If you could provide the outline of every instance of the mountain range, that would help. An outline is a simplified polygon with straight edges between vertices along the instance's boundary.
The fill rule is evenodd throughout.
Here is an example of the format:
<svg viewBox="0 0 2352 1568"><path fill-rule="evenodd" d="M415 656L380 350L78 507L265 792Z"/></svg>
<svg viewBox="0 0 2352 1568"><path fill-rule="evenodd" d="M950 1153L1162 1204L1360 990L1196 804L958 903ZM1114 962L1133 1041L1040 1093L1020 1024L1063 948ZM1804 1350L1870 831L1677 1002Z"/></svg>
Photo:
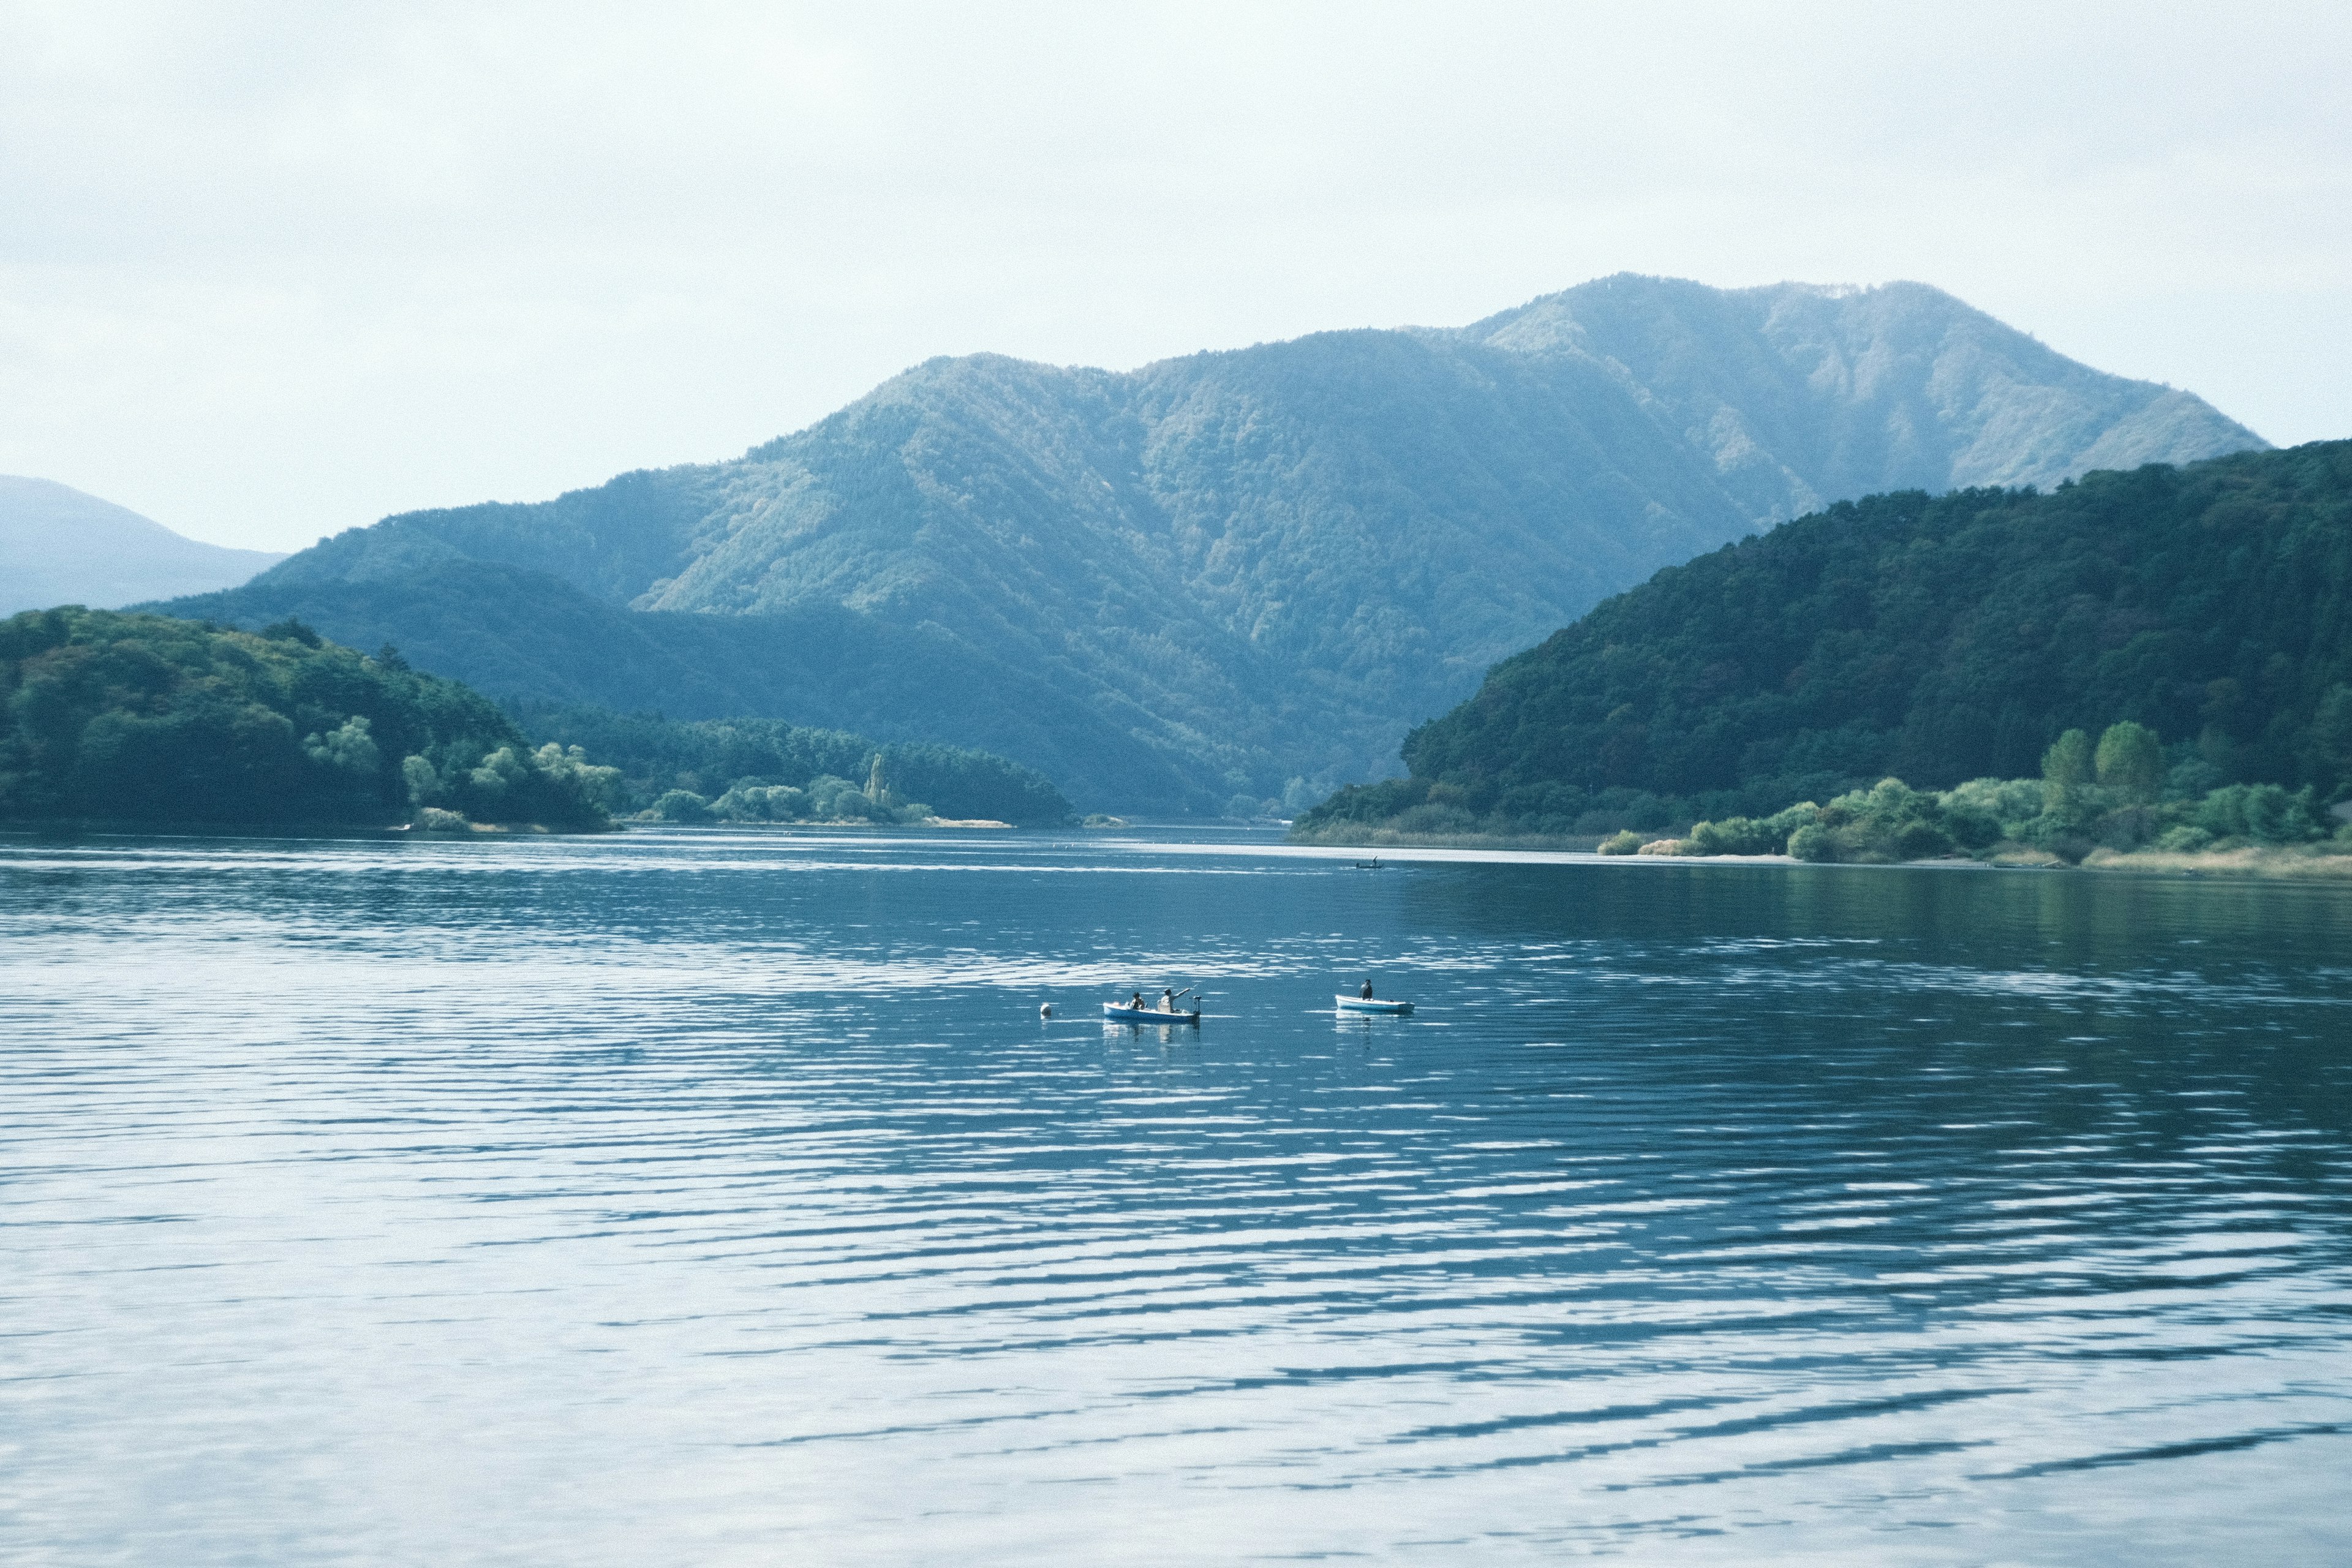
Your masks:
<svg viewBox="0 0 2352 1568"><path fill-rule="evenodd" d="M56 482L30 477L0 476L0 616L67 603L103 608L230 587L286 559L286 554L216 546L187 538L130 510Z"/></svg>
<svg viewBox="0 0 2352 1568"><path fill-rule="evenodd" d="M1488 667L1658 570L1844 498L1893 489L2054 484L2076 473L2263 447L2260 438L2190 394L2092 371L1929 286L1716 288L1626 275L1574 288L1463 328L1336 331L1109 373L984 355L927 362L817 424L724 462L635 472L551 500L408 513L321 542L238 589L168 606L241 626L297 614L343 643L395 642L415 663L505 696L664 709L675 718L756 714L989 749L1043 769L1083 807L1213 812L1269 797L1298 807L1339 784L1385 773L1408 727L1466 697Z"/></svg>

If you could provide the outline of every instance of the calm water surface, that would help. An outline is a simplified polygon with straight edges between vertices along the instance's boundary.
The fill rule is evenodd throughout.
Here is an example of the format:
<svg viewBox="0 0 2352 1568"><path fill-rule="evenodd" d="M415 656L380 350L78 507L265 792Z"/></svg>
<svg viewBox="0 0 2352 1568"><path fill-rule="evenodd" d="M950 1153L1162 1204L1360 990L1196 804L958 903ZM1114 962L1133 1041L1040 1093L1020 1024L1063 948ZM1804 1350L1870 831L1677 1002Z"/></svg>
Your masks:
<svg viewBox="0 0 2352 1568"><path fill-rule="evenodd" d="M1370 870L1271 846L978 834L897 839L677 831L533 843L0 837L0 1557L13 1563L1202 1563L1256 1561L2158 1563L2344 1562L2352 1442L2352 889L2041 873L1439 859ZM1200 1030L1106 1026L1098 1000L1169 983L1213 993ZM1412 1019L1336 1022L1328 1000L1366 975L1422 1005Z"/></svg>

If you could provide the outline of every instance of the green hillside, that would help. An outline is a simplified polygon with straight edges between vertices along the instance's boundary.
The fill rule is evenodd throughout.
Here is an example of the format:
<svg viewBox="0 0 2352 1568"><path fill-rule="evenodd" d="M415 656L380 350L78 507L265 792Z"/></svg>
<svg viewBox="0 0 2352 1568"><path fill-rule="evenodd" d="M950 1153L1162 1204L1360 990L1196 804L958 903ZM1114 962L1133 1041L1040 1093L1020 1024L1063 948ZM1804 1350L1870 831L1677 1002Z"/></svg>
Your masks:
<svg viewBox="0 0 2352 1568"><path fill-rule="evenodd" d="M237 590L172 607L248 626L293 612L341 636L395 642L427 667L494 692L711 717L731 711L990 748L1051 773L1087 807L1218 811L1239 798L1298 800L1383 772L1410 723L1462 700L1490 664L1656 570L1847 496L1906 487L2053 482L2092 466L2259 447L2260 439L2188 394L2100 374L1928 287L1717 289L1625 276L1582 286L1460 330L1347 331L1110 373L980 356L923 363L820 423L728 462L634 474L546 502L415 513L336 536Z"/></svg>
<svg viewBox="0 0 2352 1568"><path fill-rule="evenodd" d="M1402 749L1411 777L1338 795L1298 824L1304 835L1339 835L1375 825L1428 832L1586 833L1776 811L1798 800L1825 801L1888 775L1937 790L1979 777L2033 776L2062 733L2133 721L2161 738L2174 795L2188 799L2232 782L2313 787L2321 801L2352 793L2352 441L2087 476L2048 493L1975 488L1934 498L1915 490L1843 504L1662 573L1492 670L1474 698L1412 733Z"/></svg>
<svg viewBox="0 0 2352 1568"><path fill-rule="evenodd" d="M532 749L505 713L466 687L327 643L297 621L251 635L171 618L68 607L19 614L0 623L0 820L177 824L388 826L417 817L436 826L489 824L583 829L609 826L601 797L610 774L558 748Z"/></svg>

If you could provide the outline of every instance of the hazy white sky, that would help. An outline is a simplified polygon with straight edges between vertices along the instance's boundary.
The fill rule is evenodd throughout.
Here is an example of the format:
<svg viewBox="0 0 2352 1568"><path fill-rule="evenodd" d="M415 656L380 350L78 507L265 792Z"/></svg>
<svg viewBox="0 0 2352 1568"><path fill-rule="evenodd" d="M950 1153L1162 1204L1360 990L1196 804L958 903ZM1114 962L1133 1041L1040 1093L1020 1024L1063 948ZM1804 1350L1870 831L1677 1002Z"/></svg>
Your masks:
<svg viewBox="0 0 2352 1568"><path fill-rule="evenodd" d="M1777 281L1931 281L2097 367L2189 387L2279 443L2352 435L2352 13L2337 5L187 5L0 3L0 470L60 479L213 542L286 549L391 511L488 499L536 500L634 468L724 457L814 419L922 358L980 351L1122 368L1175 353L1359 325L1456 324L1591 278L1629 268L1732 286Z"/></svg>

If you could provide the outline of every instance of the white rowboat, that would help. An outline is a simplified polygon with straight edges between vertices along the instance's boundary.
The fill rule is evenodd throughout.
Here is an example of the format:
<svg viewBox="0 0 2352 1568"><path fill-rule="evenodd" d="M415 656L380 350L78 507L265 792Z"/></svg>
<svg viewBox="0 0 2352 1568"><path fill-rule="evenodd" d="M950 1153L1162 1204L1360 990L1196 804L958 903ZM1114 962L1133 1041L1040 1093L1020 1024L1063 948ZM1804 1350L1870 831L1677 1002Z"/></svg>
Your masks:
<svg viewBox="0 0 2352 1568"><path fill-rule="evenodd" d="M1339 1012L1346 1013L1373 1014L1401 1016L1411 1015L1413 1010L1413 1004L1408 1001L1379 1000L1366 999L1357 996L1340 994L1334 997Z"/></svg>

